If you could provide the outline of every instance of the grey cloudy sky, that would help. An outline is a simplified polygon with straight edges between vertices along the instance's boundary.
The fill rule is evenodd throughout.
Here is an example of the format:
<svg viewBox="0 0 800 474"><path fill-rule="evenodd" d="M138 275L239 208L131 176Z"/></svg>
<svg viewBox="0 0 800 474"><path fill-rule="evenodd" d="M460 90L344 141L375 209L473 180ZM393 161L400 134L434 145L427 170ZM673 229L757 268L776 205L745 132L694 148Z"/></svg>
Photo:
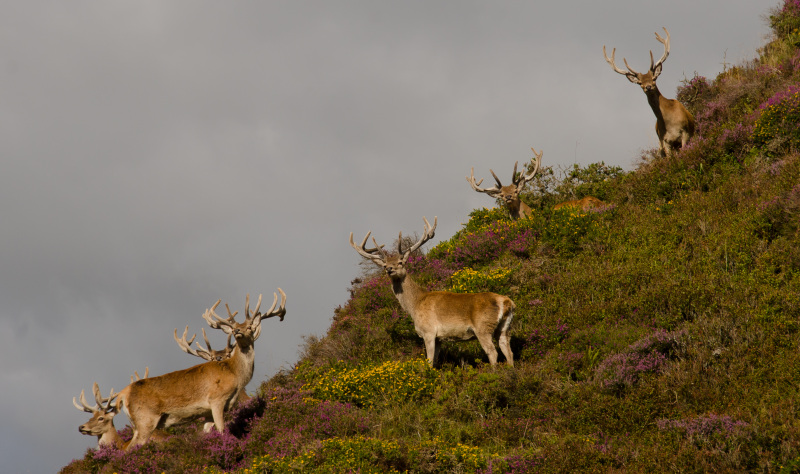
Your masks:
<svg viewBox="0 0 800 474"><path fill-rule="evenodd" d="M490 179L489 168L508 178L515 160L529 160L531 146L544 151L543 164L559 167L600 161L630 169L641 149L656 146L654 118L640 89L612 71L602 58L603 43L639 70L648 68L648 50L662 51L652 33L668 27L673 45L658 85L671 98L682 78L698 73L712 78L728 63L751 59L769 31L762 17L777 1L731 0L625 0L554 2L405 1L392 3L365 1L318 2L0 1L0 291L0 353L5 364L0 374L0 455L4 472L54 472L97 442L76 430L88 417L72 407L71 398L97 381L103 391L123 389L132 373L149 366L152 376L190 366L200 361L181 352L172 339L172 329L190 325L190 334L203 328L202 312L219 298L241 311L246 293L271 295L280 286L288 293L286 321L266 320L256 348L256 372L249 388L296 361L303 334L324 335L335 307L346 302L348 283L359 273L359 258L346 242L350 231L361 237L369 230L387 244L400 232L421 232L423 216L439 218L436 240L452 236L473 208L493 205L492 199L471 190L464 178L475 165L476 175ZM211 333L217 346L225 337Z"/></svg>

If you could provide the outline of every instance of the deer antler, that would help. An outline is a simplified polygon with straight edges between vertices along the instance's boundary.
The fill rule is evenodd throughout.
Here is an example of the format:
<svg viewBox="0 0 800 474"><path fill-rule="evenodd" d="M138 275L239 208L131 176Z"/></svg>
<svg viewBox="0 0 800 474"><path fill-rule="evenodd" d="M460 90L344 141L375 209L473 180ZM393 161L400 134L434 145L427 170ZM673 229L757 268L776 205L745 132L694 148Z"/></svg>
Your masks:
<svg viewBox="0 0 800 474"><path fill-rule="evenodd" d="M540 167L541 159L543 155L543 149L541 152L537 153L533 147L530 147L535 157L530 160L533 162L536 160L534 169L530 172L526 174L520 174L519 178L516 175L516 171L517 163L515 163L514 172L514 179L513 183L516 185L518 190L521 191L525 184L533 179L537 173Z"/></svg>
<svg viewBox="0 0 800 474"><path fill-rule="evenodd" d="M94 396L99 408L105 412L109 412L115 409L111 406L111 402L116 398L118 394L115 394L112 387L108 398L102 397L98 384L94 381L93 388L93 392Z"/></svg>
<svg viewBox="0 0 800 474"><path fill-rule="evenodd" d="M662 27L666 34L666 38L662 38L657 32L655 33L656 39L664 45L664 52L661 58L654 64L653 59L652 50L650 53L651 61L651 65L650 70L653 74L654 81L660 74L662 70L662 64L667 58L669 54L670 46L670 37L669 33L665 27Z"/></svg>
<svg viewBox="0 0 800 474"><path fill-rule="evenodd" d="M638 73L631 68L628 64L625 58L623 58L625 65L628 69L628 71L624 71L615 64L615 52L616 48L613 48L611 57L609 58L606 52L606 47L604 44L603 49L603 53L606 61L610 64L614 71L627 77L632 83L640 84L638 77Z"/></svg>
<svg viewBox="0 0 800 474"><path fill-rule="evenodd" d="M491 174L495 179L498 185L491 188L481 188L479 187L483 180L476 181L474 177L474 166L471 170L470 177L466 178L469 183L474 190L478 192L486 193L492 195L500 192L502 185L500 181L491 169L490 170Z"/></svg>
<svg viewBox="0 0 800 474"><path fill-rule="evenodd" d="M131 376L131 383L133 383L144 378L144 379L148 378L149 374L149 367L146 367L144 374L144 377L140 377L138 373L138 371L134 371L134 375ZM184 333L184 341L185 339L186 333ZM134 380L134 376L135 374L135 378ZM188 325L187 328L188 330Z"/></svg>
<svg viewBox="0 0 800 474"><path fill-rule="evenodd" d="M93 413L99 409L98 404L93 407L89 406L86 400L85 395L85 391L82 389L80 396L81 405L78 405L77 401L75 397L73 397L73 403L76 408L80 410L84 411L88 413Z"/></svg>
<svg viewBox="0 0 800 474"><path fill-rule="evenodd" d="M195 333L191 338L192 339L187 341L188 324L184 331L181 339L178 338L176 328L174 332L174 338L176 342L183 351L187 353L201 358L205 360L210 361L214 359L214 357L211 351L211 347L204 333L204 337L207 345L208 345L208 351L198 345L198 349L194 349L190 346L195 339L196 335ZM230 335L228 341L230 343Z"/></svg>
<svg viewBox="0 0 800 474"><path fill-rule="evenodd" d="M650 51L650 69L648 70L652 73L654 81L661 74L663 62L666 60L669 54L670 46L670 36L666 28L662 27L666 34L666 38L662 38L656 31L655 35L657 40L663 44L665 48L662 56L656 63L654 60L652 51ZM610 58L607 56L605 44L603 47L603 52L605 59L617 73L624 75L632 82L638 84L642 84L638 76L641 74L632 69L628 64L625 58L622 59L628 71L625 71L616 66L614 59L615 55L615 47L612 51L612 54Z"/></svg>
<svg viewBox="0 0 800 474"><path fill-rule="evenodd" d="M432 227L425 217L423 217L424 223L425 221L425 226L423 234L419 241L413 245L408 249L404 252L402 252L400 245L402 241L402 235L401 233L398 242L398 251L402 256L402 260L406 261L410 254L416 250L425 243L429 240L434 237L434 233L437 223L437 217L435 217L433 226Z"/></svg>
<svg viewBox="0 0 800 474"><path fill-rule="evenodd" d="M107 398L102 397L98 384L95 382L93 385L93 394L95 398L96 405L92 407L87 404L84 390L81 391L80 398L81 405L78 405L77 400L73 396L73 404L78 409L90 413L95 413L100 411L107 412L115 410L111 405L111 402L116 398L118 394L115 394L113 388L111 389L109 397Z"/></svg>
<svg viewBox="0 0 800 474"><path fill-rule="evenodd" d="M370 230L364 238L360 245L356 245L353 239L353 234L351 231L349 240L351 245L361 256L369 259L382 267L384 264L384 258L380 255L376 255L377 252L383 254L382 247L384 246L378 246L376 242L376 248L368 249L366 248L366 244L371 234ZM373 240L375 242L374 237Z"/></svg>
<svg viewBox="0 0 800 474"><path fill-rule="evenodd" d="M277 303L277 294L274 293L274 299L273 303L271 307L266 313L262 314L256 314L262 319L260 320L278 316L282 322L286 313L285 305L286 299L286 295L282 289L277 288L281 295L281 302L280 306L276 311L275 307ZM260 303L260 297L259 299L259 305Z"/></svg>

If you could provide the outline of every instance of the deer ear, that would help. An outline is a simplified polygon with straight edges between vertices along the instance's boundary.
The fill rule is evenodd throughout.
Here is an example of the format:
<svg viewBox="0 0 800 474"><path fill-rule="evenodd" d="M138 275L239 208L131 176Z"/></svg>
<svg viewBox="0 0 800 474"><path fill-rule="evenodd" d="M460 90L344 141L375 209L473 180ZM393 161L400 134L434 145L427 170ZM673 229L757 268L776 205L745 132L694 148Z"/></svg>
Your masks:
<svg viewBox="0 0 800 474"><path fill-rule="evenodd" d="M625 77L631 82L640 86L641 82L637 76L633 74L626 74Z"/></svg>
<svg viewBox="0 0 800 474"><path fill-rule="evenodd" d="M653 80L654 80L660 75L662 71L663 63L658 63L653 70Z"/></svg>

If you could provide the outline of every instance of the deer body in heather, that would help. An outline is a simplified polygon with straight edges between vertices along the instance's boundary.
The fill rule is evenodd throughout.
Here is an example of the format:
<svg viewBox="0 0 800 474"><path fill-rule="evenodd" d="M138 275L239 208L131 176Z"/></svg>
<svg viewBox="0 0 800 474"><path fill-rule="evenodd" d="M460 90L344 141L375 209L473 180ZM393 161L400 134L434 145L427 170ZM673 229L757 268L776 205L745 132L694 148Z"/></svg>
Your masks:
<svg viewBox="0 0 800 474"><path fill-rule="evenodd" d="M606 55L606 47L603 45L603 52L606 60L616 72L623 75L631 82L640 86L647 97L648 102L657 119L655 128L658 137L661 156L665 156L680 148L684 147L695 132L695 120L693 116L678 100L665 98L660 92L656 84L656 80L662 71L663 63L668 57L670 48L670 36L665 27L666 38L662 38L659 34L655 33L656 39L664 45L664 53L658 61L654 62L652 51L650 53L650 68L647 73L642 74L633 70L623 58L627 71L617 67L614 60L615 54L615 47L610 58Z"/></svg>
<svg viewBox="0 0 800 474"><path fill-rule="evenodd" d="M261 296L255 310L250 311L248 295L245 311L245 322L237 323L234 318L237 313L229 313L228 319L222 319L214 312L220 301L202 315L211 327L221 329L236 339L236 345L231 356L223 361L210 361L190 368L136 381L125 388L118 395L116 409L125 408L133 426L134 432L130 447L146 443L154 430L188 422L201 417L212 417L217 430L223 432L223 413L231 408L252 377L254 369L254 342L261 333L261 320L278 315L282 321L285 314L285 293L279 289L282 296L281 306L276 311L277 293L269 311L263 314L259 311Z"/></svg>
<svg viewBox="0 0 800 474"><path fill-rule="evenodd" d="M498 355L492 337L497 337L499 346L505 357L509 366L513 366L513 354L511 350L508 333L515 306L510 298L490 292L466 294L441 291L428 291L422 288L408 275L406 266L409 256L423 244L434 236L436 218L432 228L425 218L425 232L418 242L406 250L402 250L402 233L398 241L397 255L387 255L375 241L375 248L367 249L366 244L371 232L368 232L361 245L354 244L352 232L350 236L350 244L361 255L371 260L385 270L391 281L393 291L401 306L412 318L416 332L424 341L428 360L433 366L436 362L439 348L439 340L466 340L477 338L483 349L487 354L491 365L496 365Z"/></svg>
<svg viewBox="0 0 800 474"><path fill-rule="evenodd" d="M522 173L517 176L517 170L518 162L515 162L514 169L512 175L512 184L503 186L496 174L490 168L490 172L496 181L496 186L489 188L481 188L479 187L483 180L476 181L474 177L474 166L471 170L470 176L466 178L470 185L475 191L485 193L494 198L502 200L508 210L510 215L514 220L528 217L532 211L531 208L520 199L520 195L526 183L533 179L537 172L540 166L543 151L538 153L532 148L531 149L535 155L532 159L535 168L529 173Z"/></svg>
<svg viewBox="0 0 800 474"><path fill-rule="evenodd" d="M585 196L584 198L577 200L573 200L567 201L557 204L553 207L553 210L557 210L578 209L586 211L602 208L606 203L592 196Z"/></svg>

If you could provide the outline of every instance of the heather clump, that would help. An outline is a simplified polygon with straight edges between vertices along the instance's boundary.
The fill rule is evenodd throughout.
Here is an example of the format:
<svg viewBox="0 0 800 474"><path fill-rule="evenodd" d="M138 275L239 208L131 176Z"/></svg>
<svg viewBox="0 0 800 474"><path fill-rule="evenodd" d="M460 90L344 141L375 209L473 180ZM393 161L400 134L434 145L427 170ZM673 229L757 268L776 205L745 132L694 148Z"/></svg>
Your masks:
<svg viewBox="0 0 800 474"><path fill-rule="evenodd" d="M792 40L796 36L800 35L800 0L783 0L782 5L773 9L769 17L769 25L778 38ZM796 39L794 44L800 44Z"/></svg>
<svg viewBox="0 0 800 474"><path fill-rule="evenodd" d="M490 262L496 259L507 250L509 243L516 240L523 233L534 228L537 221L532 218L514 220L502 220L492 221L478 226L468 223L463 230L447 241L442 242L429 251L428 257L443 259L460 267L476 267Z"/></svg>
<svg viewBox="0 0 800 474"><path fill-rule="evenodd" d="M785 89L780 91L771 97L759 107L759 115L755 122L753 130L753 139L755 144L771 154L800 150L800 84L794 84Z"/></svg>
<svg viewBox="0 0 800 474"><path fill-rule="evenodd" d="M612 355L601 362L595 370L595 379L598 384L610 392L619 393L638 382L644 373L658 373L663 367L667 360L663 354L656 352L640 353L636 351Z"/></svg>
<svg viewBox="0 0 800 474"><path fill-rule="evenodd" d="M523 359L527 359L544 356L548 351L554 348L568 337L570 331L567 324L558 321L554 326L544 326L536 329L527 336L520 357ZM533 300L528 303L534 305L541 304L541 300Z"/></svg>
<svg viewBox="0 0 800 474"><path fill-rule="evenodd" d="M310 399L310 393L296 390L275 389L265 394L266 405L263 416L253 419L249 427L248 433L241 441L250 458L266 454L276 457L295 456L302 452L305 446L315 441L337 436L349 436L366 432L368 427L368 418L351 404L328 400L322 401Z"/></svg>

